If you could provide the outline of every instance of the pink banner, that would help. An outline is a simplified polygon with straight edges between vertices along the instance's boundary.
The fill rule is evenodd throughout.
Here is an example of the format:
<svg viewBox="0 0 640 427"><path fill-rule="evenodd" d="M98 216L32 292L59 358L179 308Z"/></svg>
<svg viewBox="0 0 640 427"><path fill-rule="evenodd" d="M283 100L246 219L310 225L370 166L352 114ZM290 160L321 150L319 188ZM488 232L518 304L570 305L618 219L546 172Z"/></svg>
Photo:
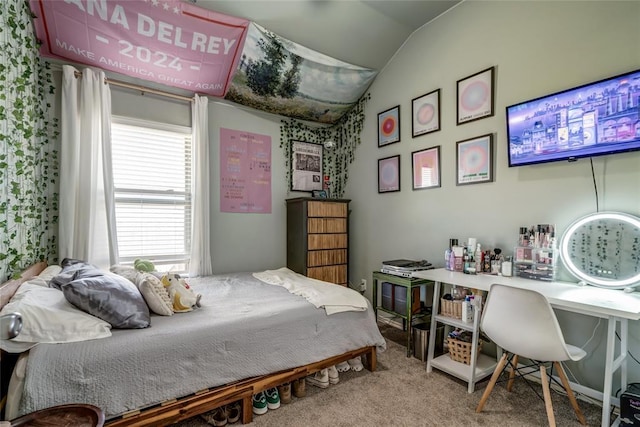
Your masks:
<svg viewBox="0 0 640 427"><path fill-rule="evenodd" d="M271 193L271 136L229 129L220 128L220 200L221 212L246 213L271 213L272 198Z"/></svg>
<svg viewBox="0 0 640 427"><path fill-rule="evenodd" d="M42 43L40 51L42 56L65 59L134 77L217 97L224 97L237 66L243 48L249 21L224 15L175 0L30 0L30 7L35 16L36 35Z"/></svg>

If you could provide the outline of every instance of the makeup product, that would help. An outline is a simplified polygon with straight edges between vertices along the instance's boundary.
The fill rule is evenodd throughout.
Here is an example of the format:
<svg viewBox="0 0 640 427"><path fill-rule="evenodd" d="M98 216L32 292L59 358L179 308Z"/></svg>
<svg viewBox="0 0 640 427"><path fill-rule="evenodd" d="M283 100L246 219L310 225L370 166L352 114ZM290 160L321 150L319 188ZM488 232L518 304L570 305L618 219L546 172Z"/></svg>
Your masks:
<svg viewBox="0 0 640 427"><path fill-rule="evenodd" d="M509 277L513 276L512 275L512 264L511 257L507 256L501 265L501 270L502 276Z"/></svg>
<svg viewBox="0 0 640 427"><path fill-rule="evenodd" d="M481 249L481 244L477 242L477 245L474 258L475 262L475 272L478 273L482 273L483 263L482 257L483 259L483 253Z"/></svg>

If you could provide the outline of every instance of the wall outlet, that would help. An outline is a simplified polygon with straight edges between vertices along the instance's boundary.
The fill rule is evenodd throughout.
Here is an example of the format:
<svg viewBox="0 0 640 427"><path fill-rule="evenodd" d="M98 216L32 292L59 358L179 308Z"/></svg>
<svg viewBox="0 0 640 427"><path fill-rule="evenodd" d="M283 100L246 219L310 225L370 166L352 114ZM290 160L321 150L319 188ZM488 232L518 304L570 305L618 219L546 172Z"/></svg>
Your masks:
<svg viewBox="0 0 640 427"><path fill-rule="evenodd" d="M367 285L367 280L365 279L361 279L360 287L360 291L365 293Z"/></svg>

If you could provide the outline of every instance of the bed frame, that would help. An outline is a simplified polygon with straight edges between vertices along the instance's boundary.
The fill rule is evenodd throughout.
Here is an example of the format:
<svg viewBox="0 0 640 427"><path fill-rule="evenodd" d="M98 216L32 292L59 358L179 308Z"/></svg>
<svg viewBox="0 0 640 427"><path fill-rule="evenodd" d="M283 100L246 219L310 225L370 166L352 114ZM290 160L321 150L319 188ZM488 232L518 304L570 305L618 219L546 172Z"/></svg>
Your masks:
<svg viewBox="0 0 640 427"><path fill-rule="evenodd" d="M252 406L252 396L259 392L288 382L303 381L305 377L323 369L359 356L363 356L363 364L370 371L375 371L377 363L375 346L371 346L352 351L306 365L258 377L254 377L217 387L198 391L191 395L170 400L148 408L132 411L106 421L105 426L119 427L124 426L163 426L172 424L212 410L218 407L237 401L241 401L242 411L242 423L247 424L251 422L253 417ZM26 269L21 275L19 279L11 280L0 285L0 309L5 306L21 284L40 273L47 266L46 262L39 262ZM4 397L0 404L1 409L4 403Z"/></svg>

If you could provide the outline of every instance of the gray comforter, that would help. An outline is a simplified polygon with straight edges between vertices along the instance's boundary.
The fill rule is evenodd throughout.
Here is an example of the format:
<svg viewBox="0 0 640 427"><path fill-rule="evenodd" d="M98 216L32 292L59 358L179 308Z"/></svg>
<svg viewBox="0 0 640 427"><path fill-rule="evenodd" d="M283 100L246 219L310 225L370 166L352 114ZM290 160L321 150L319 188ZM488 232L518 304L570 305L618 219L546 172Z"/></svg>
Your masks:
<svg viewBox="0 0 640 427"><path fill-rule="evenodd" d="M151 327L145 329L113 330L113 336L105 339L63 344L40 344L30 351L23 393L19 409L20 415L51 406L68 403L90 403L102 408L108 419L135 409L145 408L169 399L183 397L203 389L303 365L367 346L377 346L379 351L386 349L385 339L380 334L370 305L367 311L338 313L328 316L323 308L316 308L302 297L290 294L285 288L266 284L252 277L249 272L229 275L192 279L188 282L196 292L203 294L200 308L188 313L177 313L170 317L152 316Z"/></svg>

